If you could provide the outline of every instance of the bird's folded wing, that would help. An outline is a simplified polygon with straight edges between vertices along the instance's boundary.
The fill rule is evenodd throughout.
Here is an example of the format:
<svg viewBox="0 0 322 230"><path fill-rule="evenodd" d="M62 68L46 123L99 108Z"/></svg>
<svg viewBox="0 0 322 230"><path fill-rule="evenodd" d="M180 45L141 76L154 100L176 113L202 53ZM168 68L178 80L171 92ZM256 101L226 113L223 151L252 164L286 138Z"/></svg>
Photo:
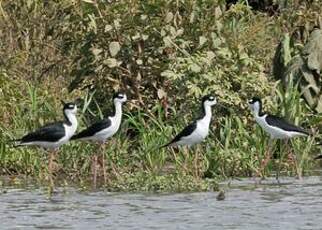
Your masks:
<svg viewBox="0 0 322 230"><path fill-rule="evenodd" d="M56 123L50 124L40 128L37 130L26 135L19 140L22 143L33 142L37 141L41 141L46 142L44 141L53 142L57 141L60 139L65 135L65 130L63 124L63 122L58 122Z"/></svg>
<svg viewBox="0 0 322 230"><path fill-rule="evenodd" d="M303 133L304 134L309 135L309 133L305 130L302 128L297 126L290 123L284 119L276 116L271 115L267 115L266 120L269 125L273 126L278 127L286 131L293 132Z"/></svg>
<svg viewBox="0 0 322 230"><path fill-rule="evenodd" d="M195 130L197 126L197 122L196 121L192 123L187 126L178 134L177 134L173 140L164 146L165 147L170 145L181 140L184 137L188 136Z"/></svg>
<svg viewBox="0 0 322 230"><path fill-rule="evenodd" d="M97 133L104 129L109 128L107 127L111 126L111 120L108 118L105 119L100 121L99 121L93 124L86 129L85 129L72 137L73 140L83 138L94 136Z"/></svg>

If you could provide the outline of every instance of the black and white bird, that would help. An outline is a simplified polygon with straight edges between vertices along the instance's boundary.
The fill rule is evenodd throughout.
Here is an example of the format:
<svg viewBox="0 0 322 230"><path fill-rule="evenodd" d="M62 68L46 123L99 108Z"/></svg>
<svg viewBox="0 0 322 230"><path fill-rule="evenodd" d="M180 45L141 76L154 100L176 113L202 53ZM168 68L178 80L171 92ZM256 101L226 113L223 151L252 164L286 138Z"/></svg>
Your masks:
<svg viewBox="0 0 322 230"><path fill-rule="evenodd" d="M51 185L53 182L51 177L52 169L52 165L54 158L54 154L58 149L62 145L68 142L75 132L77 128L78 123L76 118L77 108L76 104L72 103L67 103L61 102L64 104L63 109L63 113L66 121L55 122L44 126L35 131L28 134L19 139L15 140L15 147L22 146L38 146L50 150L49 163L48 169L50 173Z"/></svg>
<svg viewBox="0 0 322 230"><path fill-rule="evenodd" d="M263 170L270 158L270 153L271 143L273 139L282 139L287 141L291 138L298 137L305 137L309 135L307 131L302 128L290 123L283 118L265 113L263 113L262 108L262 103L260 98L254 96L249 102L249 106L257 123L261 126L261 128L269 134L270 138L269 149L266 154L266 158L261 166Z"/></svg>
<svg viewBox="0 0 322 230"><path fill-rule="evenodd" d="M201 117L190 124L186 127L177 135L176 135L174 139L167 144L161 147L174 146L187 146L189 147L199 143L203 141L208 135L209 131L209 127L212 115L211 107L217 103L216 98L213 96L209 95L202 97L202 110L203 112Z"/></svg>
<svg viewBox="0 0 322 230"><path fill-rule="evenodd" d="M106 181L104 154L105 148L104 150L105 145L104 144L106 140L111 137L119 130L121 122L122 116L122 106L127 100L127 96L122 93L117 93L113 95L114 108L115 110L114 115L105 118L93 124L87 128L75 135L70 139L74 140L78 140L98 142L102 148L102 163L104 180ZM94 187L96 187L96 180L97 156L98 155L94 154L93 159L93 173Z"/></svg>
<svg viewBox="0 0 322 230"><path fill-rule="evenodd" d="M299 127L288 122L283 118L272 115L265 113L262 112L262 103L260 99L256 97L253 97L249 102L250 109L251 109L257 123L268 133L269 133L272 139L289 139L295 137L303 136L307 136L310 134L309 133L300 127Z"/></svg>

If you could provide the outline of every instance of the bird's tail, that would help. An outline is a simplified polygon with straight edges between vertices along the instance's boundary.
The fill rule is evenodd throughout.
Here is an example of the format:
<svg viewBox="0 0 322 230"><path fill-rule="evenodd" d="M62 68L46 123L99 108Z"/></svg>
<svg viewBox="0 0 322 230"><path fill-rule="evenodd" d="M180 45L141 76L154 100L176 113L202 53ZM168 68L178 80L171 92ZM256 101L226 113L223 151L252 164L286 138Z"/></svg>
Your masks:
<svg viewBox="0 0 322 230"><path fill-rule="evenodd" d="M158 149L161 149L169 146L171 144L169 143L166 144L158 147L160 148Z"/></svg>
<svg viewBox="0 0 322 230"><path fill-rule="evenodd" d="M11 146L15 148L23 146L23 144L21 140L22 139L14 139L7 141L7 144L13 145Z"/></svg>
<svg viewBox="0 0 322 230"><path fill-rule="evenodd" d="M313 159L316 160L322 159L322 154L317 156Z"/></svg>
<svg viewBox="0 0 322 230"><path fill-rule="evenodd" d="M159 147L159 149L165 148L168 147L174 146L174 142L170 142L166 144Z"/></svg>
<svg viewBox="0 0 322 230"><path fill-rule="evenodd" d="M70 139L71 140L76 140L80 139L80 136L77 134L73 135Z"/></svg>

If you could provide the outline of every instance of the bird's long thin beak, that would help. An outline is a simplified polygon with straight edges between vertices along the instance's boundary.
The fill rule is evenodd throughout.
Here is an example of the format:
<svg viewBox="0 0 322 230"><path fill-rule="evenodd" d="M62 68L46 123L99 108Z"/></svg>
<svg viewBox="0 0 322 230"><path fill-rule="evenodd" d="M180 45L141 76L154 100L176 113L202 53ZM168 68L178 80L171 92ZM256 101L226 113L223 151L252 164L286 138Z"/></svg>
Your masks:
<svg viewBox="0 0 322 230"><path fill-rule="evenodd" d="M63 106L66 104L62 99L61 102Z"/></svg>
<svg viewBox="0 0 322 230"><path fill-rule="evenodd" d="M83 101L82 100L81 98L76 98L73 103L78 107L80 107L81 106Z"/></svg>

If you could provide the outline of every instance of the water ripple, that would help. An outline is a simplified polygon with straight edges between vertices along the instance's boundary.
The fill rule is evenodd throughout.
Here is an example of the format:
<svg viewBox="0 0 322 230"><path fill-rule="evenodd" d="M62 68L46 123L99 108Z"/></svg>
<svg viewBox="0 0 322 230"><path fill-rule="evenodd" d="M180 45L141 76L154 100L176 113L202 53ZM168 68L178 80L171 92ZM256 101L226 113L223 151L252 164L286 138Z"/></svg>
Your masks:
<svg viewBox="0 0 322 230"><path fill-rule="evenodd" d="M227 189L225 201L216 201L216 193L160 194L124 194L97 192L79 192L74 189L67 189L67 192L60 192L50 199L47 199L43 191L39 189L21 189L7 188L7 193L0 195L0 213L1 229L117 229L147 229L151 230L158 229L270 229L311 229L321 229L320 218L322 211L322 183L320 177L311 177L301 181L287 179L278 185L273 181L267 181L262 185L257 185L251 180L229 181L230 189ZM221 186L228 188L228 183Z"/></svg>

